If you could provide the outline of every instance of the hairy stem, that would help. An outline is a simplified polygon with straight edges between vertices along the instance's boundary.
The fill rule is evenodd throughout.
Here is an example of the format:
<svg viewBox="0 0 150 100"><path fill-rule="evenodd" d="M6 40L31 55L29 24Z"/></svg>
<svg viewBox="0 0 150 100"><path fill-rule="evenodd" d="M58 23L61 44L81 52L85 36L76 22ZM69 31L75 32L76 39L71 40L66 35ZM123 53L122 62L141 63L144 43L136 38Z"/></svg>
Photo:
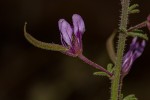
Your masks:
<svg viewBox="0 0 150 100"><path fill-rule="evenodd" d="M121 98L121 93L123 82L123 78L125 78L121 76L120 79L118 92L119 98L119 100L123 100L121 99L122 97Z"/></svg>
<svg viewBox="0 0 150 100"><path fill-rule="evenodd" d="M97 64L93 62L84 56L85 55L80 54L78 57L83 61L88 64L94 67L95 68L100 70L106 73L107 74L111 77L113 74L112 73L108 71L104 68Z"/></svg>
<svg viewBox="0 0 150 100"><path fill-rule="evenodd" d="M111 100L120 100L121 98L121 86L122 88L121 74L122 60L125 47L125 43L127 35L123 33L121 33L120 32L119 37L117 48L117 57L114 69L114 78L112 79L111 90ZM121 20L119 28L120 30L125 29L125 30L127 29L128 17L128 9L130 0L121 0L122 7Z"/></svg>

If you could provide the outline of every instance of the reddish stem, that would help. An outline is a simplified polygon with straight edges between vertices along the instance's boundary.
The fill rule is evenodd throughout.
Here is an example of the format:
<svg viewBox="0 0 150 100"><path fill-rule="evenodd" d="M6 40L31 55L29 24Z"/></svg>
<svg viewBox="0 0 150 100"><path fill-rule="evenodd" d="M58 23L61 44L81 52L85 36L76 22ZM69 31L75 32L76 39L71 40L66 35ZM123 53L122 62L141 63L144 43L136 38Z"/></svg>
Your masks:
<svg viewBox="0 0 150 100"><path fill-rule="evenodd" d="M146 27L147 23L147 21L145 21L141 23L128 29L127 31L130 32L137 29L141 28Z"/></svg>
<svg viewBox="0 0 150 100"><path fill-rule="evenodd" d="M104 72L110 76L111 77L114 75L112 73L108 71L104 68L97 64L93 62L84 56L84 55L81 54L77 56L79 57L79 58L86 63L94 67L95 68L100 70Z"/></svg>

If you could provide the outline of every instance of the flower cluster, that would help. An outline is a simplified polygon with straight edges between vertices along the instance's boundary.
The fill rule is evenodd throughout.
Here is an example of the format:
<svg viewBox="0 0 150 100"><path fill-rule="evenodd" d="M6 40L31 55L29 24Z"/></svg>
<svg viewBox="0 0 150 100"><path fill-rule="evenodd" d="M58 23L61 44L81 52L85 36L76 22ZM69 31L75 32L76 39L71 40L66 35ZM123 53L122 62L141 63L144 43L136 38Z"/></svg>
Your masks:
<svg viewBox="0 0 150 100"><path fill-rule="evenodd" d="M61 38L61 42L64 47L68 49L69 50L64 53L67 54L67 55L75 57L80 55L80 53L81 55L83 50L82 45L82 36L85 31L85 27L84 22L81 16L77 14L74 14L72 17L73 26L72 26L64 19L60 19L58 22L58 24L60 32ZM130 47L128 51L124 56L123 58L122 69L122 74L123 76L127 75L130 70L133 63L137 58L141 56L144 50L146 44L145 40L142 40L142 42L139 42L137 37L135 37L134 39L133 37L132 43L131 41ZM147 21L147 26L150 30L150 16L148 16Z"/></svg>
<svg viewBox="0 0 150 100"><path fill-rule="evenodd" d="M82 36L85 31L85 27L84 22L80 15L76 14L75 13L72 17L73 26L72 26L64 19L60 19L58 22L58 24L60 32L61 38L61 42L64 47L68 48L68 51L64 53L68 54L66 55L75 56L73 57L77 56L82 53Z"/></svg>

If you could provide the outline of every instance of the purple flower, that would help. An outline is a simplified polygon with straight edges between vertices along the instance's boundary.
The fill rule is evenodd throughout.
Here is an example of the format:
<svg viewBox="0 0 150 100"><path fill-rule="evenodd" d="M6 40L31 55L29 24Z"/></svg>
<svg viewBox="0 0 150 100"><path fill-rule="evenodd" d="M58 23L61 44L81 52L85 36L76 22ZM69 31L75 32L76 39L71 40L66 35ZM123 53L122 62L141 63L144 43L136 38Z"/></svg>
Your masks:
<svg viewBox="0 0 150 100"><path fill-rule="evenodd" d="M73 26L72 26L64 19L60 19L58 22L59 29L60 31L61 38L61 42L64 47L68 48L68 51L66 52L65 53L71 56L77 56L82 53L82 36L85 31L85 27L84 22L81 16L77 14L74 14L72 17Z"/></svg>
<svg viewBox="0 0 150 100"><path fill-rule="evenodd" d="M122 74L123 76L127 75L130 70L133 63L137 58L141 56L144 50L146 44L145 40L142 40L142 42L138 42L137 39L137 37L135 37L134 39L133 37L132 44L131 42L130 47L128 51L124 56L123 59L122 70Z"/></svg>
<svg viewBox="0 0 150 100"><path fill-rule="evenodd" d="M150 31L150 14L147 18L147 26Z"/></svg>

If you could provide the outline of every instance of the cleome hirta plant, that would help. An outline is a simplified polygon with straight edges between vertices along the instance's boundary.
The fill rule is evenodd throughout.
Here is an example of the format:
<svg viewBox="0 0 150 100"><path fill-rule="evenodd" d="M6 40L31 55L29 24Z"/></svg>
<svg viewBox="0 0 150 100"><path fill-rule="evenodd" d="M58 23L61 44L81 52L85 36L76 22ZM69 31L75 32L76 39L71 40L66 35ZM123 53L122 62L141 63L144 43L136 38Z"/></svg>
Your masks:
<svg viewBox="0 0 150 100"><path fill-rule="evenodd" d="M108 64L106 69L103 67L90 60L83 55L83 48L82 41L83 35L85 31L85 24L82 18L79 14L73 14L72 19L72 24L69 24L65 19L61 19L58 21L58 25L60 33L61 44L46 43L38 40L31 36L26 30L26 24L28 23L25 23L24 30L24 35L27 40L33 45L36 47L48 50L57 51L72 57L77 57L89 65L99 70L98 72L94 72L94 75L106 76L110 79L111 83L111 93L110 100L137 100L137 99L134 94L131 94L127 96L124 96L122 92L121 92L123 80L125 76L129 73L132 66L132 65L137 58L141 56L143 52L146 45L146 41L148 41L148 37L147 36L142 29L142 28L146 27L150 32L150 15L142 22L132 27L128 28L128 16L132 14L139 13L138 4L134 4L132 5L130 4L130 0L121 0L121 3L122 7L120 21L118 30L114 32L110 36L107 41L107 45L108 53L112 62L113 63ZM132 37L132 40L130 44L126 45L130 47L129 48L126 53L125 51L124 53L125 49L127 37ZM117 52L115 52L114 47L114 38L116 34L117 33L118 33Z"/></svg>

